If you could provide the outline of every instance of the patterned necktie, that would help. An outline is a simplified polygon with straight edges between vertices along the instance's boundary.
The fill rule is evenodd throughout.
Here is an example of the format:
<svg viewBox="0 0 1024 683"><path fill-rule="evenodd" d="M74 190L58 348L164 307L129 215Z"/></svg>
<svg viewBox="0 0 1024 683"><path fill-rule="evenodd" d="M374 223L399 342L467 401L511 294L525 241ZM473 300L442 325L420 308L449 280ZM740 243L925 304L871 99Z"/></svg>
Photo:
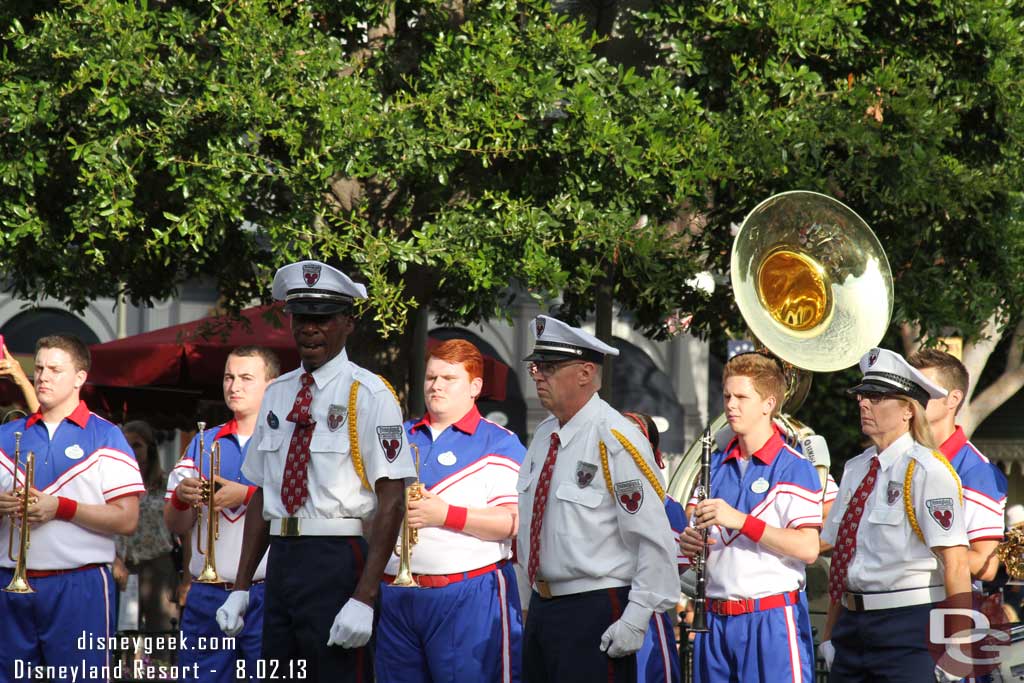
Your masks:
<svg viewBox="0 0 1024 683"><path fill-rule="evenodd" d="M829 576L829 586L832 603L840 603L845 589L848 569L856 550L856 536L866 503L874 488L880 464L877 457L873 457L868 471L850 501L841 521L836 537L836 545L833 552Z"/></svg>
<svg viewBox="0 0 1024 683"><path fill-rule="evenodd" d="M310 373L304 373L301 377L301 386L292 409L286 419L295 424L285 465L281 493L281 497L286 509L290 515L294 514L308 499L307 472L310 455L310 442L316 423L310 417L313 377Z"/></svg>
<svg viewBox="0 0 1024 683"><path fill-rule="evenodd" d="M537 485L533 503L530 533L530 553L528 565L528 575L530 584L533 586L539 565L540 535L549 490L560 440L557 433L552 433L549 450L543 465Z"/></svg>

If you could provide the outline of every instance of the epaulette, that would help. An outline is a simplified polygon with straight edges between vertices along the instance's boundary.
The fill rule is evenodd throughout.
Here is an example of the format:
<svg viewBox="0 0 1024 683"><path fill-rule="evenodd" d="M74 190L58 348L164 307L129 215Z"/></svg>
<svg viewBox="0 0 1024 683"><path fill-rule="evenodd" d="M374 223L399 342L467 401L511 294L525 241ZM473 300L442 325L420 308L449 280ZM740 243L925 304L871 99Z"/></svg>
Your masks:
<svg viewBox="0 0 1024 683"><path fill-rule="evenodd" d="M919 525L914 509L912 499L912 480L917 460L922 458L916 453L911 453L911 458L907 466L903 484L903 500L906 514L912 528L919 539L924 543L925 539ZM960 479L952 465L941 453L933 450L929 454L943 464L953 477L957 484L959 501L962 507L963 501L963 491ZM927 465L926 461L922 460L923 464Z"/></svg>
<svg viewBox="0 0 1024 683"><path fill-rule="evenodd" d="M359 441L357 418L357 401L359 388L363 385L360 378L367 384L368 388L375 387L376 391L371 388L374 394L385 389L389 390L396 402L399 402L397 394L393 387L383 376L374 374L361 368L357 368L350 389L347 408L348 418L348 427L350 447L350 454L354 468L361 481L364 488L369 491L373 491L366 476L364 463L362 459Z"/></svg>
<svg viewBox="0 0 1024 683"><path fill-rule="evenodd" d="M639 451L621 431L610 427L610 432L612 436L632 458L634 462L651 485L660 501L664 502L665 492L657 475L650 466ZM603 474L607 489L614 499L615 498L613 483L608 462L608 449L603 440L599 440L599 450Z"/></svg>

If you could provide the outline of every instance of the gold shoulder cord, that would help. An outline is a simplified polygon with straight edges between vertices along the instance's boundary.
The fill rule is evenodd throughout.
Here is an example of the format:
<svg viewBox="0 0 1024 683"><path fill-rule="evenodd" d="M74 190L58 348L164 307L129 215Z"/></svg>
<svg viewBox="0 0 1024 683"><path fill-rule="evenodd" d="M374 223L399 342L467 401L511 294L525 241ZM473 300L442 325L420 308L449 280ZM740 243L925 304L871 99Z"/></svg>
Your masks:
<svg viewBox="0 0 1024 683"><path fill-rule="evenodd" d="M907 467L903 485L903 496L905 511L912 528L919 539L924 543L925 539L921 530L913 507L912 498L912 477L917 463L911 459ZM950 462L943 455L933 450L931 454L944 464L957 483L959 501L962 507L963 498L962 485L958 475Z"/></svg>
<svg viewBox="0 0 1024 683"><path fill-rule="evenodd" d="M608 463L608 455L607 448L603 441L599 441L599 448L603 474L608 492L614 498L613 484Z"/></svg>
<svg viewBox="0 0 1024 683"><path fill-rule="evenodd" d="M362 483L363 487L372 492L372 490L366 477L365 470L362 459L359 444L357 421L357 396L360 383L358 380L354 380L350 389L348 405L348 428L350 443L350 453L354 468Z"/></svg>
<svg viewBox="0 0 1024 683"><path fill-rule="evenodd" d="M651 485L658 497L663 503L665 496L665 492L656 475L633 444L619 431L612 428L611 432L623 447L630 455L637 466ZM605 481L610 494L614 495L611 476L609 471L607 449L602 440L599 445L601 460Z"/></svg>

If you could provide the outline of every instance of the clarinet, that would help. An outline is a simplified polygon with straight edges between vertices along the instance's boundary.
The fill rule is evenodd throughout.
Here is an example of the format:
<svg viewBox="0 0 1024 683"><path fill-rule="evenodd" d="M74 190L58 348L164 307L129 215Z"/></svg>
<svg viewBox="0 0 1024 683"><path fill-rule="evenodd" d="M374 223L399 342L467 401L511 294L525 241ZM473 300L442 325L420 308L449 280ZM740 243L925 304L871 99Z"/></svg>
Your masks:
<svg viewBox="0 0 1024 683"><path fill-rule="evenodd" d="M708 630L707 623L706 575L708 528L703 528L700 532L702 539L702 548L695 558L694 562L695 580L696 585L695 592L693 624L688 631L706 634ZM697 486L694 493L698 504L710 497L710 480L711 456L714 442L709 425L701 438L702 446L701 468ZM690 524L695 525L696 513Z"/></svg>

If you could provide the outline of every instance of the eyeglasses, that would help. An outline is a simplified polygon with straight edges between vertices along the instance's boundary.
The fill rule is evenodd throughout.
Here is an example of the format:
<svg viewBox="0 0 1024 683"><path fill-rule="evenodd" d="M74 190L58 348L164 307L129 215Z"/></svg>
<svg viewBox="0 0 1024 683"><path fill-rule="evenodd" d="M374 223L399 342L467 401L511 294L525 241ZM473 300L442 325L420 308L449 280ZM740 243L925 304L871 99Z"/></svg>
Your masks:
<svg viewBox="0 0 1024 683"><path fill-rule="evenodd" d="M877 405L887 399L894 398L890 395L881 393L868 392L854 394L858 403L866 399L873 405Z"/></svg>
<svg viewBox="0 0 1024 683"><path fill-rule="evenodd" d="M585 361L571 360L563 361L545 361L531 362L528 367L528 372L532 375L539 375L545 378L548 378L555 374L560 368L575 364L579 364Z"/></svg>

